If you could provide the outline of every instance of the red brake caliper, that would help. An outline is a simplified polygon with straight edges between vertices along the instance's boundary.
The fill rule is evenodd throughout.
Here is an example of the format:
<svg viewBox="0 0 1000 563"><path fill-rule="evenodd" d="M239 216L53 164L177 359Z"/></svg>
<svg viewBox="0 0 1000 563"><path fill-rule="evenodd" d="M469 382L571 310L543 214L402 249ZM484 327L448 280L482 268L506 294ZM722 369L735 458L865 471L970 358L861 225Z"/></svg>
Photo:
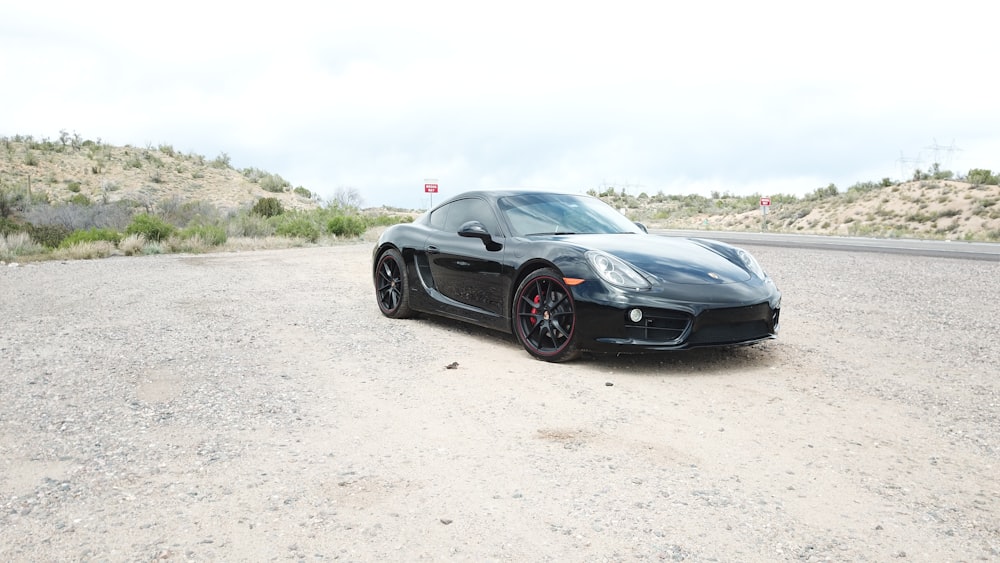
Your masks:
<svg viewBox="0 0 1000 563"><path fill-rule="evenodd" d="M540 295L536 295L533 300L533 303L536 305L540 304ZM538 322L536 318L532 317L530 321L532 325L534 325ZM537 314L537 308L532 308L531 312L533 316L534 315Z"/></svg>

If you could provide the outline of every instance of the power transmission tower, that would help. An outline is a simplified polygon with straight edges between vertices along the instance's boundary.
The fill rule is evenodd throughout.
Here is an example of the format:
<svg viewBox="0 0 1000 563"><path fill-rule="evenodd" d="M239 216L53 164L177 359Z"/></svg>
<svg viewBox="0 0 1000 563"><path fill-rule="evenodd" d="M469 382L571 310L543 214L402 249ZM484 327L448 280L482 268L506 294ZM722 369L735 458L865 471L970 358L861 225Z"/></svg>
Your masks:
<svg viewBox="0 0 1000 563"><path fill-rule="evenodd" d="M900 166L901 181L907 181L913 178L914 172L918 169L922 162L922 160L919 156L915 158L911 157L905 157L902 151L900 151L900 157L896 161Z"/></svg>
<svg viewBox="0 0 1000 563"><path fill-rule="evenodd" d="M935 138L932 145L924 148L933 150L933 163L940 165L945 169L950 169L953 153L963 150L955 146L954 138L950 146L939 145ZM943 162L939 159L939 152L943 152L947 153L947 161Z"/></svg>

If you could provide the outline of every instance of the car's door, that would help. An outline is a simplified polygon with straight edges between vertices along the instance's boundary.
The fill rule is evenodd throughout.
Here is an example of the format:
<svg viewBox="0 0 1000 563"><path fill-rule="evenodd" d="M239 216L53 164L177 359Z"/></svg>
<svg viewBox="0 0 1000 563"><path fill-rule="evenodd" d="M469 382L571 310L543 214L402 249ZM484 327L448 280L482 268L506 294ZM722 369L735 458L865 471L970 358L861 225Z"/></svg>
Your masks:
<svg viewBox="0 0 1000 563"><path fill-rule="evenodd" d="M434 285L443 296L452 301L497 315L503 315L505 283L501 274L504 251L504 238L496 218L489 204L483 199L472 197L455 201L447 205L447 215L440 229L433 232L426 242L425 251ZM490 241L478 237L460 236L459 231L471 221L479 222L490 235Z"/></svg>

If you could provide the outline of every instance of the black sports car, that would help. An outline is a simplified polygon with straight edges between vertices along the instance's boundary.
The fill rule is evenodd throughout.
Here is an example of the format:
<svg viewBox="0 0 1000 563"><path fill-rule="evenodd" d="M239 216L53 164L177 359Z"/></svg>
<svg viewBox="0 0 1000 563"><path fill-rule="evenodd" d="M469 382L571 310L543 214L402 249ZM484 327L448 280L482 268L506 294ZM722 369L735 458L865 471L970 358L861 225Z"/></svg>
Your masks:
<svg viewBox="0 0 1000 563"><path fill-rule="evenodd" d="M539 359L556 362L573 359L583 350L606 352L661 351L706 346L748 344L777 336L781 294L749 252L717 241L652 235L597 198L579 195L522 190L467 192L447 200L410 223L391 226L381 235L372 257L377 303L384 316L404 318L418 312L439 315L513 333L529 353Z"/></svg>

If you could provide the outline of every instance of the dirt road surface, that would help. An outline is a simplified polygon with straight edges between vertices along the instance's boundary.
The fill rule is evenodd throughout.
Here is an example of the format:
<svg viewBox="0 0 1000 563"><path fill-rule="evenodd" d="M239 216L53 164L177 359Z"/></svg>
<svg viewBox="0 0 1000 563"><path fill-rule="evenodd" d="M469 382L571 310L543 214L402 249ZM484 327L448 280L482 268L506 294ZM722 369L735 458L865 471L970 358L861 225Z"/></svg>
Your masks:
<svg viewBox="0 0 1000 563"><path fill-rule="evenodd" d="M532 359L509 336L429 318L395 321L379 315L370 279L371 244L189 256L172 255L0 267L0 561L294 560L301 561L999 561L1000 553L1000 263L813 250L750 247L784 292L781 338L758 346L642 356L593 356L557 366Z"/></svg>

